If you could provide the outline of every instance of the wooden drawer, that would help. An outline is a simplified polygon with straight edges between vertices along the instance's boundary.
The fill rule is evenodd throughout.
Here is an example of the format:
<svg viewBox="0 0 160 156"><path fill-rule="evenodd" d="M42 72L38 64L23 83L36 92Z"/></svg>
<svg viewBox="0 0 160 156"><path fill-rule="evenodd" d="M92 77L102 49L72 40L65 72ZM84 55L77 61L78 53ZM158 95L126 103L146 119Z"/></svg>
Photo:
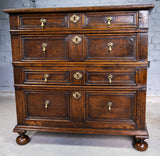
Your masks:
<svg viewBox="0 0 160 156"><path fill-rule="evenodd" d="M44 70L46 71L40 70L42 71L38 70L23 70L24 78L24 83L29 84L70 84L70 72L68 71L54 71L48 70L50 71Z"/></svg>
<svg viewBox="0 0 160 156"><path fill-rule="evenodd" d="M60 36L22 36L21 39L22 55L22 59L27 60L57 60L61 61L68 60L68 37L66 36L62 36L58 35Z"/></svg>
<svg viewBox="0 0 160 156"><path fill-rule="evenodd" d="M56 89L40 88L38 86L38 90L33 88L30 90L24 90L24 96L25 116L24 121L26 125L33 125L63 127L100 128L115 128L120 129L125 127L127 129L134 129L136 125L136 117L135 119L136 113L136 91L124 91L116 90L112 91L108 90L104 91L96 90L98 91L84 90L82 92L81 88L72 90L66 87L65 92L64 90Z"/></svg>
<svg viewBox="0 0 160 156"><path fill-rule="evenodd" d="M90 34L78 35L80 34L72 35L68 34L64 35L24 35L20 36L19 41L17 39L16 44L18 44L17 42L20 42L20 46L17 45L14 52L19 53L14 60L42 61L48 61L52 60L57 61L64 61L68 62L69 61L73 62L92 61L100 61L104 60L119 61L135 61L139 59L138 56L142 56L145 54L141 54L141 51L137 51L137 42L138 34L132 33L126 34Z"/></svg>
<svg viewBox="0 0 160 156"><path fill-rule="evenodd" d="M137 28L138 26L138 12L132 11L134 12L128 11L123 12L119 11L121 12L96 12L80 14L81 13L65 14L60 13L58 14L37 14L33 15L27 14L18 16L19 21L18 24L19 29L43 29L62 28L70 28L75 29L79 28L86 29L84 28L91 29L95 29L99 28L104 29L121 29L126 28L130 29Z"/></svg>
<svg viewBox="0 0 160 156"><path fill-rule="evenodd" d="M85 18L84 24L84 28L88 28L93 29L91 28L98 29L96 28L109 29L119 29L126 28L130 29L137 28L138 26L138 12L132 12L128 11L124 12L118 12L114 11L116 12L100 12L84 13L84 20Z"/></svg>
<svg viewBox="0 0 160 156"><path fill-rule="evenodd" d="M25 99L26 105L25 103L26 111L26 118L36 118L40 117L41 119L44 118L50 118L58 120L65 120L63 119L69 120L70 116L70 103L69 92L65 91L31 91L27 92L26 90L25 95Z"/></svg>
<svg viewBox="0 0 160 156"><path fill-rule="evenodd" d="M128 122L128 126L127 124L126 127L130 128L135 126L136 106L136 92L132 91L127 91L129 92L123 91L104 91L106 92L100 91L96 91L98 92L92 91L94 92L86 92L85 113L85 123L89 126L96 128L106 128L110 125L110 127L115 128L120 128L122 123ZM112 125L108 124L111 122L114 124ZM119 124L115 124L116 122L118 123L119 121Z"/></svg>
<svg viewBox="0 0 160 156"><path fill-rule="evenodd" d="M42 29L59 28L66 28L68 27L67 22L67 18L68 14L62 14L58 13L60 14L39 14L35 15L37 14L32 15L34 14L29 15L31 14L20 15L19 18L19 29Z"/></svg>
<svg viewBox="0 0 160 156"><path fill-rule="evenodd" d="M136 54L137 38L136 34L126 35L119 35L111 34L103 35L99 35L95 34L97 35L85 35L85 61L96 60L122 60L120 61L129 60L136 60Z"/></svg>
<svg viewBox="0 0 160 156"><path fill-rule="evenodd" d="M105 71L101 72L94 72L88 71L90 72L86 72L86 78L85 76L86 81L86 85L136 85L136 71L129 71L123 72L125 71L113 72L106 72L108 71L104 72Z"/></svg>
<svg viewBox="0 0 160 156"><path fill-rule="evenodd" d="M81 85L92 86L96 85L103 86L121 86L125 85L130 86L145 86L146 84L146 78L145 76L147 72L147 67L140 68L123 66L109 66L95 67L91 67L89 68L85 66L77 67L76 66L70 67L64 66L66 67L52 67L48 66L44 67L39 67L36 66L32 67L16 67L14 70L15 80L15 84L27 84L48 85L77 85L77 86ZM21 79L18 77L22 77Z"/></svg>

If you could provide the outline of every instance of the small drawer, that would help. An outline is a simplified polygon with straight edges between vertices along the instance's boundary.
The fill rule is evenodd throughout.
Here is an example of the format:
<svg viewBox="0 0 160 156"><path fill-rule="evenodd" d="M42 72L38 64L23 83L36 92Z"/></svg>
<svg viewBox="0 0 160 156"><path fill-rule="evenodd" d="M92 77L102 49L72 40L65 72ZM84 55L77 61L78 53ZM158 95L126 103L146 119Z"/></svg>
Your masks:
<svg viewBox="0 0 160 156"><path fill-rule="evenodd" d="M134 29L138 27L138 12L133 12L127 11L125 12L103 12L85 13L84 16L85 21L84 22L84 28L90 28L98 29L96 28L109 29L119 29L126 28L131 29L135 28Z"/></svg>
<svg viewBox="0 0 160 156"><path fill-rule="evenodd" d="M124 71L118 72L97 72L90 71L86 72L86 85L136 85L136 71L128 72L122 72Z"/></svg>
<svg viewBox="0 0 160 156"><path fill-rule="evenodd" d="M68 27L67 23L67 19L68 15L66 14L42 14L32 15L34 14L30 15L29 14L25 15L20 15L19 18L19 29L41 29L58 28L66 28Z"/></svg>
<svg viewBox="0 0 160 156"><path fill-rule="evenodd" d="M105 92L86 92L86 121L98 121L103 122L111 120L134 120L135 118L135 101L136 95L134 91L126 92L122 91L118 92L114 91L107 91Z"/></svg>
<svg viewBox="0 0 160 156"><path fill-rule="evenodd" d="M50 60L67 61L68 59L68 54L69 56L68 47L68 36L51 36L47 35L49 36L21 36L22 58L24 60Z"/></svg>
<svg viewBox="0 0 160 156"><path fill-rule="evenodd" d="M102 35L97 35L97 34L95 35L85 35L85 60L88 61L110 60L118 60L123 61L136 60L137 39L137 35L135 34L127 35L109 34L111 35L106 34Z"/></svg>
<svg viewBox="0 0 160 156"><path fill-rule="evenodd" d="M26 117L32 118L36 118L40 117L41 119L46 118L50 118L58 120L62 120L66 119L67 121L70 117L70 113L69 115L70 109L70 99L69 92L57 91L28 91L30 92L25 91L25 97Z"/></svg>
<svg viewBox="0 0 160 156"><path fill-rule="evenodd" d="M23 70L24 79L24 83L29 84L70 84L70 72L68 71L49 71L45 70L47 71L33 70Z"/></svg>

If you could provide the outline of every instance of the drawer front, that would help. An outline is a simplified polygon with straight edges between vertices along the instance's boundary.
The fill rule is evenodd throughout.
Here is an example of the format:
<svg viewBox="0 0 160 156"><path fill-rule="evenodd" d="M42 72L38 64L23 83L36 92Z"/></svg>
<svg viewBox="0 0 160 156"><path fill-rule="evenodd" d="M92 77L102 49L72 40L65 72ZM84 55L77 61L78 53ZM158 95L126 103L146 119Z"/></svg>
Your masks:
<svg viewBox="0 0 160 156"><path fill-rule="evenodd" d="M65 28L69 27L67 25L67 16L69 15L65 14L50 14L42 15L44 14L34 15L30 15L26 14L28 15L20 15L19 18L19 29L41 29L58 28Z"/></svg>
<svg viewBox="0 0 160 156"><path fill-rule="evenodd" d="M111 29L127 28L130 29L137 28L138 26L138 12L131 12L127 11L125 12L104 12L84 13L84 17L85 21L84 22L84 28L90 28L98 29L96 28Z"/></svg>
<svg viewBox="0 0 160 156"><path fill-rule="evenodd" d="M114 91L99 91L101 90L95 91L88 90L82 91L80 88L76 90L71 90L67 87L65 91L59 89L53 90L46 90L38 88L40 90L25 90L24 92L25 116L24 123L28 125L51 126L69 127L94 128L115 128L120 129L125 127L127 129L134 129L136 126L136 91ZM20 105L20 103L17 104Z"/></svg>
<svg viewBox="0 0 160 156"><path fill-rule="evenodd" d="M33 92L35 91L31 91L29 92L25 92L25 97L26 105L25 103L26 109L26 117L29 118L41 118L41 119L45 118L49 118L57 120L69 120L70 118L70 99L69 92L61 91L50 92L50 91L43 92L39 91Z"/></svg>
<svg viewBox="0 0 160 156"><path fill-rule="evenodd" d="M68 59L68 37L66 36L22 36L21 39L22 54L22 58L25 60L50 60L67 61Z"/></svg>
<svg viewBox="0 0 160 156"><path fill-rule="evenodd" d="M113 128L122 128L121 126L122 123L126 123L128 124L128 128L134 128L135 124L135 120L136 112L135 114L136 104L136 92L132 91L124 92L126 91L106 91L104 92L100 91L102 92L86 92L85 114L85 122L87 126L91 127L104 128L109 126ZM113 124L112 126L110 123L111 121ZM118 123L120 124L115 124Z"/></svg>
<svg viewBox="0 0 160 156"><path fill-rule="evenodd" d="M34 70L23 70L24 78L24 83L29 84L70 84L70 72L68 71L52 71L48 70L50 71L44 70L46 71L41 70L43 71L37 70L38 71Z"/></svg>
<svg viewBox="0 0 160 156"><path fill-rule="evenodd" d="M128 60L136 60L136 49L137 36L135 35L117 35L112 34L108 35L86 35L85 38L85 59L86 61L95 60L119 60L123 61Z"/></svg>
<svg viewBox="0 0 160 156"><path fill-rule="evenodd" d="M86 72L86 78L85 76L86 81L86 85L136 85L136 71L128 72L129 71L123 72L125 71L113 72L98 72L88 71L90 72Z"/></svg>
<svg viewBox="0 0 160 156"><path fill-rule="evenodd" d="M104 60L121 61L133 61L137 60L137 34L130 34L126 35L122 34L123 35L115 34L106 34L100 35L96 34L88 35L89 34L81 35L78 34L74 35L62 35L52 36L48 35L48 36L44 35L40 36L35 35L33 36L28 35L24 36L20 36L21 49L18 57L21 57L22 60L41 60L45 61L49 60L60 61L69 61L73 62L78 61L76 62L89 61L100 61ZM19 50L17 46L17 51Z"/></svg>
<svg viewBox="0 0 160 156"><path fill-rule="evenodd" d="M137 86L135 85L145 86L146 84L146 77L147 67L139 68L123 66L113 66L91 67L88 69L89 68L84 66L78 67L75 66L71 67L50 67L45 66L47 67L22 67L24 68L18 67L14 68L15 82L15 84L28 84L47 85L51 85L55 84L60 85L73 85L77 86L86 85L93 86L97 85L104 86L102 85L109 86L124 86L122 85L131 86ZM19 78L22 77L22 79Z"/></svg>

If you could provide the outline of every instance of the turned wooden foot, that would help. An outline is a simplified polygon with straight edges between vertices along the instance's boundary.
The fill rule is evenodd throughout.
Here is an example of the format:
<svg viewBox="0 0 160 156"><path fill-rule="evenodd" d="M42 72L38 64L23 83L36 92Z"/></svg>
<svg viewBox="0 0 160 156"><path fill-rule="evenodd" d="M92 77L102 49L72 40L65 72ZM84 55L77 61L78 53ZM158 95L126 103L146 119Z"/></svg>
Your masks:
<svg viewBox="0 0 160 156"><path fill-rule="evenodd" d="M27 135L26 136L24 132L19 132L19 135L16 139L17 144L22 145L23 145L27 144L30 140L28 136Z"/></svg>
<svg viewBox="0 0 160 156"><path fill-rule="evenodd" d="M146 151L148 149L148 145L147 142L143 141L146 139L142 138L136 138L134 142L134 146L136 150L137 149L139 151Z"/></svg>

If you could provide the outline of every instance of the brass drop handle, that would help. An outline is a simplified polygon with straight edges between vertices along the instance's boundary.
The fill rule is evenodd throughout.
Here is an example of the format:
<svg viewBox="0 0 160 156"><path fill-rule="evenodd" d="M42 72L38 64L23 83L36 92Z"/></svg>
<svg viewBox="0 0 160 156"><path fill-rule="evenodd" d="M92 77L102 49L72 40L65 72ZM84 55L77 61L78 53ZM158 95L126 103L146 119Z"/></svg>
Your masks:
<svg viewBox="0 0 160 156"><path fill-rule="evenodd" d="M108 48L110 54L111 53L113 44L113 42L109 42L108 44Z"/></svg>
<svg viewBox="0 0 160 156"><path fill-rule="evenodd" d="M112 107L112 102L109 102L107 103L108 107L108 111L111 111Z"/></svg>
<svg viewBox="0 0 160 156"><path fill-rule="evenodd" d="M45 55L46 51L47 43L42 43L42 50Z"/></svg>
<svg viewBox="0 0 160 156"><path fill-rule="evenodd" d="M112 17L107 17L107 22L109 28L111 25Z"/></svg>
<svg viewBox="0 0 160 156"><path fill-rule="evenodd" d="M78 80L82 78L83 77L82 73L78 72L75 72L73 75L74 78Z"/></svg>
<svg viewBox="0 0 160 156"><path fill-rule="evenodd" d="M49 100L45 100L44 105L45 110L49 109L48 108L48 106L50 102Z"/></svg>
<svg viewBox="0 0 160 156"><path fill-rule="evenodd" d="M80 17L74 14L74 16L73 14L70 18L70 21L74 22L72 23L77 23L79 21Z"/></svg>
<svg viewBox="0 0 160 156"><path fill-rule="evenodd" d="M44 23L47 21L45 20L47 19L44 18L40 19L40 21L41 25L40 25L43 29L44 27Z"/></svg>
<svg viewBox="0 0 160 156"><path fill-rule="evenodd" d="M112 81L113 75L111 74L109 74L108 77L109 82L111 85Z"/></svg>
<svg viewBox="0 0 160 156"><path fill-rule="evenodd" d="M77 100L78 99L82 96L81 93L77 92L75 92L74 94L73 92L73 97Z"/></svg>
<svg viewBox="0 0 160 156"><path fill-rule="evenodd" d="M47 82L48 80L49 74L44 74L44 81Z"/></svg>

